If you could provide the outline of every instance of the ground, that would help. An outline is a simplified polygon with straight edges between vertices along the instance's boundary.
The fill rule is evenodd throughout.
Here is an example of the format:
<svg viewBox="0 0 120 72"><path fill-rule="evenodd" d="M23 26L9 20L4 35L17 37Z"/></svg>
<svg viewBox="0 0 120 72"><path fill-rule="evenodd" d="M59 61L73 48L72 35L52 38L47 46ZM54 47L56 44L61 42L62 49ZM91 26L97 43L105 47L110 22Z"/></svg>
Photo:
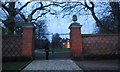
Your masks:
<svg viewBox="0 0 120 72"><path fill-rule="evenodd" d="M119 72L120 72L119 68L120 67L119 63L120 65L119 60L83 60L81 61L76 61L74 62L86 72ZM118 70L119 70L119 71L118 71Z"/></svg>
<svg viewBox="0 0 120 72"><path fill-rule="evenodd" d="M53 52L55 53L50 52L50 56L49 60L45 60L45 52L41 50L40 51L39 50L35 51L35 53L36 59L32 61L30 60L26 61L22 62L24 61L14 62L7 62L3 63L3 72L6 70L8 70L8 72L12 70L18 70L15 72L26 70L24 69L28 69L29 71L29 69L28 65L32 65L30 69L31 71L36 69L43 70L45 71L46 69L51 70L57 70L57 72L62 72L58 69L63 70L68 69L68 72L72 69L75 71L71 71L74 72L76 71L73 69L80 69L81 70L75 70L79 72L120 72L119 68L119 66L120 68L119 63L120 65L119 60L112 59L111 61L111 59L107 60L103 59L99 60L89 60L91 59L87 60L88 59L84 60L71 60L70 51L68 50L66 50L66 52L59 51L57 52ZM61 71L63 72L65 71Z"/></svg>
<svg viewBox="0 0 120 72"><path fill-rule="evenodd" d="M120 66L119 65L120 63L119 63L119 60L77 60L76 62L75 60L72 60L72 62L76 63L76 65L78 65L79 68L81 68L84 72L120 72L119 68ZM23 62L16 62L16 63L15 62L12 62L7 64L4 64L4 70L17 70L17 69L19 70L22 66L25 66L23 65ZM48 65L45 64L45 63L48 63L49 62L49 63L53 63L56 68L56 65L55 62L57 62L58 65L57 65L59 67L59 66L64 68L66 68L66 66L68 64L68 66L71 65L69 63L65 64L64 62L61 63L61 62L59 62L60 59L55 59L55 61L54 62L52 62L50 60L46 60L46 62L44 63L44 62L41 62L44 63L44 65L42 65L47 67ZM43 60L37 60L38 62L35 62L35 60L33 61L34 63L38 64L40 61L43 61ZM67 59L67 60L70 60L70 59ZM52 66L49 66L53 68ZM25 65L26 63L24 63ZM60 63L61 65L59 65ZM36 65L33 65L36 66ZM12 64L10 65L10 64ZM5 66L5 65L7 65ZM21 65L21 67L20 66ZM40 69L40 67L39 68ZM66 59L65 59L66 60ZM51 64L52 65L52 64ZM42 68L42 67L41 67ZM23 68L24 69L24 68ZM49 68L50 69L50 68Z"/></svg>

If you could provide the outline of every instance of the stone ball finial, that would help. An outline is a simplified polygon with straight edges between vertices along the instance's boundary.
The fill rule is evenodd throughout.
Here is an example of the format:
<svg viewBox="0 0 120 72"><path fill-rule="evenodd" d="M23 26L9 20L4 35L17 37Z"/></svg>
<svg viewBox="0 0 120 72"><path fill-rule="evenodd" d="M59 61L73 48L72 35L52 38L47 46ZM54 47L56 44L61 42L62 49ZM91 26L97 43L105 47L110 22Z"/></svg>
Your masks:
<svg viewBox="0 0 120 72"><path fill-rule="evenodd" d="M76 21L77 21L77 15L73 15L73 19L71 20Z"/></svg>

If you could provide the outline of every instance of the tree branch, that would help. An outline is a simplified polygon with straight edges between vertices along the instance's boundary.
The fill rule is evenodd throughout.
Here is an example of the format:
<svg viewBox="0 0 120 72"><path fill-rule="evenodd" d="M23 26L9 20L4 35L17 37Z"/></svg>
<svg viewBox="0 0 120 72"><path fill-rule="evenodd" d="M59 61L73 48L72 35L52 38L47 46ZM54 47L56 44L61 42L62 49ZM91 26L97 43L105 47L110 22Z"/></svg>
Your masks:
<svg viewBox="0 0 120 72"><path fill-rule="evenodd" d="M26 4L21 7L18 11L20 11L30 3L32 2L27 2Z"/></svg>
<svg viewBox="0 0 120 72"><path fill-rule="evenodd" d="M66 2L60 3L55 4L57 3L55 2L52 3L54 4L48 4L50 5L43 6L42 2L40 2L41 6L32 11L31 15L32 15L38 10L45 10L45 8L53 5L61 7L64 7L58 4L62 4Z"/></svg>
<svg viewBox="0 0 120 72"><path fill-rule="evenodd" d="M37 10L44 10L43 7L44 9L42 2L40 2L41 6L33 10L30 15L32 16Z"/></svg>
<svg viewBox="0 0 120 72"><path fill-rule="evenodd" d="M8 13L9 11L9 10L2 2L2 6Z"/></svg>
<svg viewBox="0 0 120 72"><path fill-rule="evenodd" d="M5 13L8 18L8 15L5 10L5 9L2 8L2 9Z"/></svg>
<svg viewBox="0 0 120 72"><path fill-rule="evenodd" d="M24 15L21 13L18 14L23 18L26 23L28 22L28 18L27 20Z"/></svg>
<svg viewBox="0 0 120 72"><path fill-rule="evenodd" d="M100 21L95 14L94 9L94 3L92 2L90 2L92 6L93 7L89 7L86 2L86 0L85 1L85 6L90 10L92 15L96 22L97 26L102 28L106 31L110 33L115 33L113 31L108 28L104 26L103 25Z"/></svg>
<svg viewBox="0 0 120 72"><path fill-rule="evenodd" d="M31 19L37 21L37 19L50 12L50 10L48 11L44 13L43 13L35 19Z"/></svg>

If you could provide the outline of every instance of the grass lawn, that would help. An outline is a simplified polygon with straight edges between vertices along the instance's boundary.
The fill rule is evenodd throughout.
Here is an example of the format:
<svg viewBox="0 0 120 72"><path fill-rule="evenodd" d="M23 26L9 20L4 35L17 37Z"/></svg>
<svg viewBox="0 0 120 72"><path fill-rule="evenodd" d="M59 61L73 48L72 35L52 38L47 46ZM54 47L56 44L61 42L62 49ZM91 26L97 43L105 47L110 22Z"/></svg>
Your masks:
<svg viewBox="0 0 120 72"><path fill-rule="evenodd" d="M5 72L7 71L5 70L9 71L10 70L14 70L14 72L17 70L17 71L22 69L23 67L29 63L31 62L29 61L24 61L20 62L6 62L2 63L2 71Z"/></svg>
<svg viewBox="0 0 120 72"><path fill-rule="evenodd" d="M58 52L70 52L70 48L53 48L53 51Z"/></svg>

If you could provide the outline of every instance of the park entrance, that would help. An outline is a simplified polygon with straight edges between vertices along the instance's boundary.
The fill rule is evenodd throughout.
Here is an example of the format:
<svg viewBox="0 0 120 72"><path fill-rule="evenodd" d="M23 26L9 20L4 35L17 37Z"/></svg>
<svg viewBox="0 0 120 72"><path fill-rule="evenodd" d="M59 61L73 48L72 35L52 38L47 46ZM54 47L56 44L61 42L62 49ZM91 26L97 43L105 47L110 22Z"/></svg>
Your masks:
<svg viewBox="0 0 120 72"><path fill-rule="evenodd" d="M52 34L54 33L47 33L38 35L38 33L35 33L34 38L34 45L33 54L35 59L42 59L42 60L46 59L46 53L45 49L46 45L44 44L46 44L44 39L45 37L48 41L49 54L48 59L70 59L71 57L70 44L69 33L57 34L59 33Z"/></svg>
<svg viewBox="0 0 120 72"><path fill-rule="evenodd" d="M47 57L46 55L50 54L48 55L49 59L66 59L71 58L72 55L72 59L74 57L80 57L82 54L82 44L81 33L81 29L80 31L81 25L75 21L77 21L77 16L75 15L73 15L73 22L69 27L70 31L70 35L69 33L64 33L60 34L56 33L55 34L48 32L45 29L44 23L39 24L35 27L34 34L35 32L34 39L34 45L33 54L36 59L46 59ZM47 42L47 43L45 42L46 40ZM47 49L47 50L44 49L48 48ZM49 51L48 49L49 47ZM76 39L77 38L79 39Z"/></svg>

